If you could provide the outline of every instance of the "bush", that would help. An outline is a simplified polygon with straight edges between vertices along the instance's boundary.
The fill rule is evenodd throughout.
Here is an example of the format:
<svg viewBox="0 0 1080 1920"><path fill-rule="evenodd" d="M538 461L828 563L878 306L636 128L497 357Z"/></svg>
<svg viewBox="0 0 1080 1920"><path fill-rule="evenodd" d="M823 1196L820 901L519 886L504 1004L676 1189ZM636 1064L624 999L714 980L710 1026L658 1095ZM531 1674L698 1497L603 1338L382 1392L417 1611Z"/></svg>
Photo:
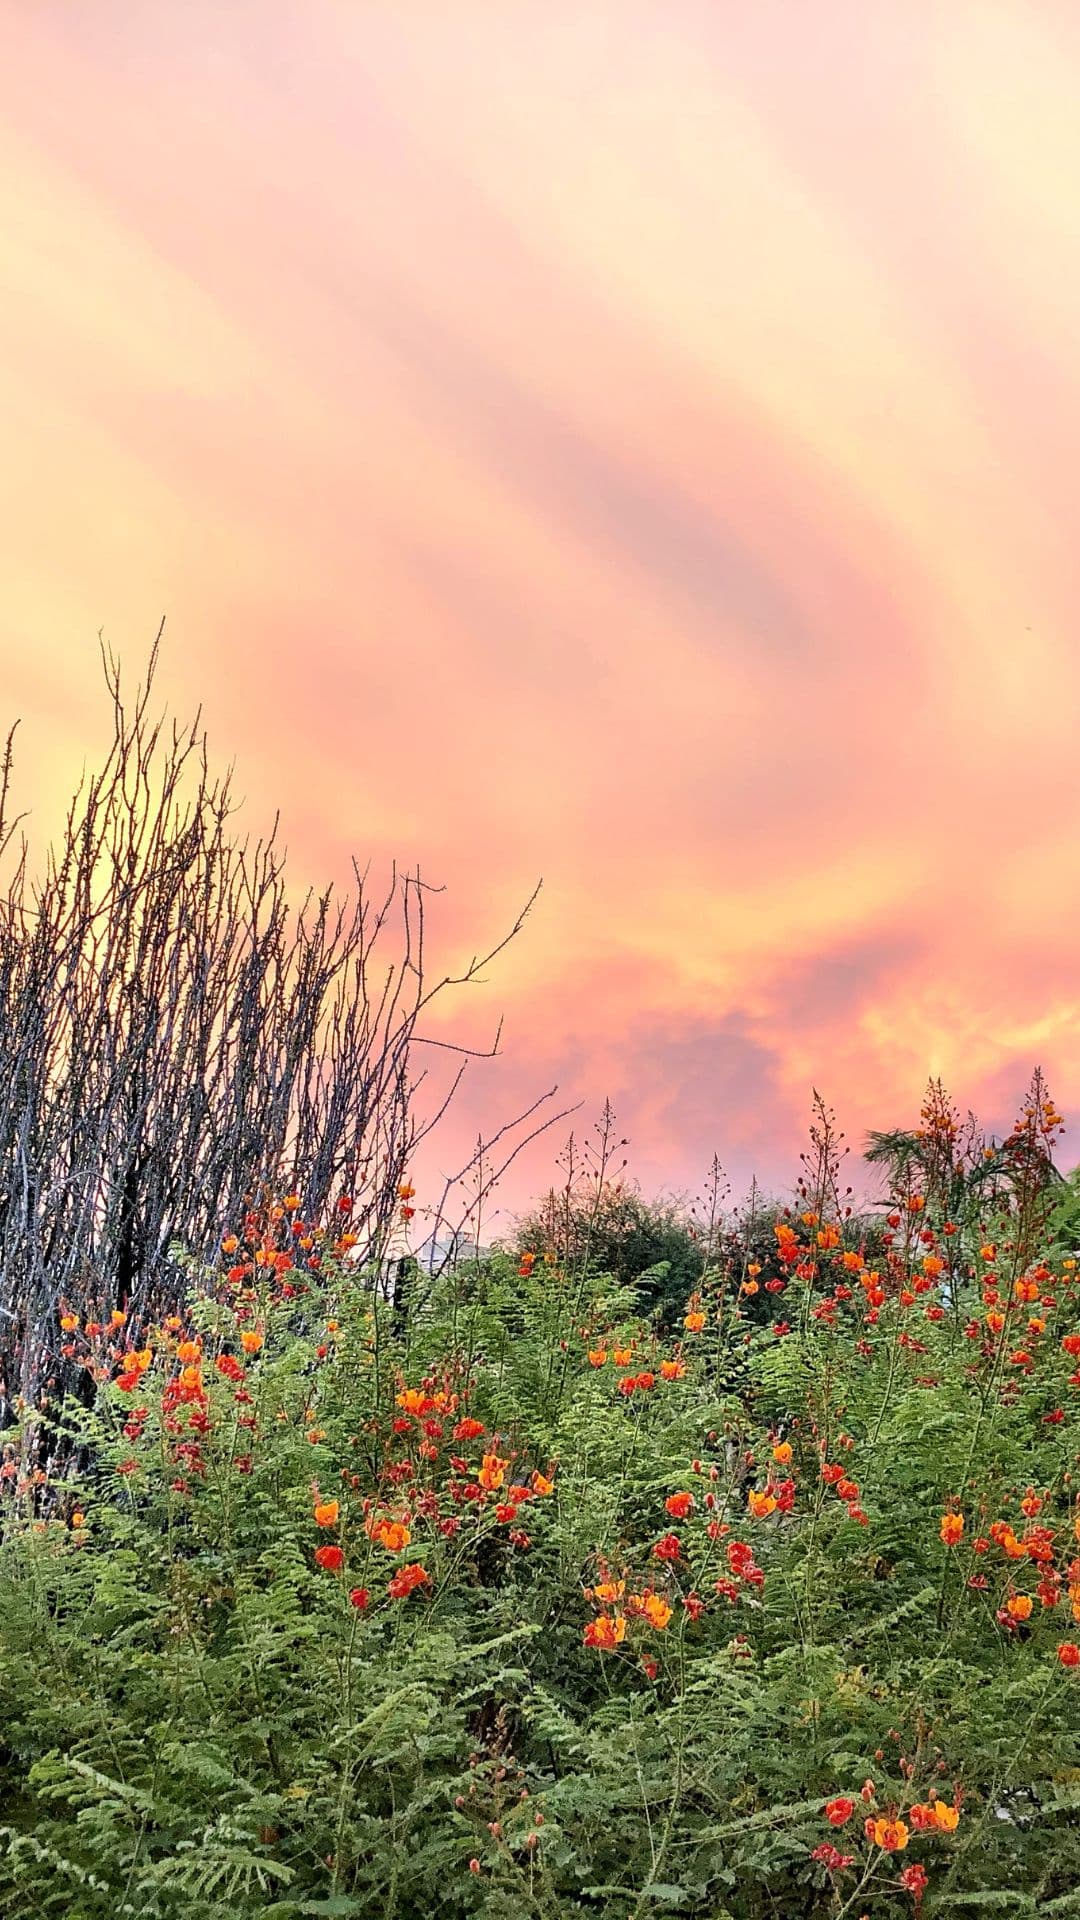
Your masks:
<svg viewBox="0 0 1080 1920"><path fill-rule="evenodd" d="M1019 1196L961 1275L916 1191L894 1211L880 1268L866 1266L848 1222L812 1205L773 1227L777 1320L752 1324L740 1287L707 1279L671 1335L642 1318L632 1290L544 1255L496 1255L432 1279L416 1272L397 1316L333 1239L299 1227L291 1204L250 1215L214 1272L191 1270L186 1310L154 1327L65 1321L62 1337L99 1391L89 1412L67 1401L26 1416L70 1462L51 1482L7 1459L0 1593L0 1907L6 1920L332 1916L687 1916L700 1920L981 1912L1075 1913L1079 1879L1080 1555L1074 1471L1080 1316L1073 1256L1040 1259L1037 1212Z"/></svg>

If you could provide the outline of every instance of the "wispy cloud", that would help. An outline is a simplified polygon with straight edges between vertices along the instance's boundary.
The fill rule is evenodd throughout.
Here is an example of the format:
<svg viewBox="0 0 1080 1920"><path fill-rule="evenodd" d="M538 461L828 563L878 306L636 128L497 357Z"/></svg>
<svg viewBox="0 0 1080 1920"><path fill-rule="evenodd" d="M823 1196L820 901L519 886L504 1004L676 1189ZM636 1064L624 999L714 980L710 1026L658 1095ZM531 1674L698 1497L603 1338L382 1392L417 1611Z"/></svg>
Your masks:
<svg viewBox="0 0 1080 1920"><path fill-rule="evenodd" d="M1002 1125L1035 1058L1065 1107L1080 1100L1076 745L1080 597L1067 504L1080 445L1077 23L1070 7L759 4L416 5L94 6L47 0L0 18L0 400L5 429L1 654L6 705L26 718L21 784L45 829L104 729L93 638L100 626L135 668L162 612L170 616L162 685L181 708L201 699L214 743L233 759L255 826L280 807L295 866L311 878L396 856L441 884L432 929L449 963L500 936L541 873L546 885L526 932L438 1030L481 1041L505 1012L504 1059L474 1071L442 1158L554 1080L589 1113L610 1093L646 1182L692 1188L717 1149L735 1177L787 1178L816 1083L849 1130L912 1116L931 1070ZM549 1142L507 1182L508 1205L549 1177Z"/></svg>

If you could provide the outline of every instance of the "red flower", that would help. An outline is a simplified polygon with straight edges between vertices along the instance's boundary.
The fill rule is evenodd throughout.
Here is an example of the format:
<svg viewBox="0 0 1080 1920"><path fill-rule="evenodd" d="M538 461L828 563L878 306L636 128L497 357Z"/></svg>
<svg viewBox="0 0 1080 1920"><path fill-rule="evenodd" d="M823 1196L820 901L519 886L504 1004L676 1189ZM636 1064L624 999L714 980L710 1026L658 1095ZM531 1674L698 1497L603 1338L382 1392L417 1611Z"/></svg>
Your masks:
<svg viewBox="0 0 1080 1920"><path fill-rule="evenodd" d="M677 1535L669 1532L655 1544L653 1550L654 1556L664 1561L677 1561L680 1556L680 1543Z"/></svg>
<svg viewBox="0 0 1080 1920"><path fill-rule="evenodd" d="M349 1596L350 1605L359 1611L366 1609L369 1603L370 1596L367 1588L358 1586L351 1590Z"/></svg>
<svg viewBox="0 0 1080 1920"><path fill-rule="evenodd" d="M689 1515L694 1505L693 1495L689 1492L676 1492L665 1500L666 1511L674 1520L683 1520Z"/></svg>
<svg viewBox="0 0 1080 1920"><path fill-rule="evenodd" d="M412 1563L401 1568L389 1581L387 1590L390 1597L394 1599L404 1598L418 1586L429 1581L430 1577L426 1570L419 1563Z"/></svg>
<svg viewBox="0 0 1080 1920"><path fill-rule="evenodd" d="M1080 1646L1071 1642L1066 1642L1059 1645L1058 1650L1058 1659L1062 1666L1068 1668L1075 1668L1080 1666Z"/></svg>
<svg viewBox="0 0 1080 1920"><path fill-rule="evenodd" d="M341 1569L344 1559L344 1552L340 1546L332 1545L324 1545L315 1550L315 1560L317 1565L324 1570L337 1573Z"/></svg>
<svg viewBox="0 0 1080 1920"><path fill-rule="evenodd" d="M465 1417L458 1422L453 1430L454 1440L463 1441L479 1437L485 1433L484 1423L471 1417Z"/></svg>
<svg viewBox="0 0 1080 1920"><path fill-rule="evenodd" d="M848 1856L843 1854L831 1844L826 1842L815 1848L810 1855L811 1859L824 1865L829 1872L836 1872L853 1864L854 1856Z"/></svg>
<svg viewBox="0 0 1080 1920"><path fill-rule="evenodd" d="M838 1796L827 1802L824 1810L826 1819L835 1827L843 1826L850 1819L855 1810L855 1805L853 1800L845 1796Z"/></svg>
<svg viewBox="0 0 1080 1920"><path fill-rule="evenodd" d="M904 1889L912 1894L917 1904L921 1899L928 1884L928 1876L921 1864L913 1864L902 1871L900 1878L900 1882Z"/></svg>

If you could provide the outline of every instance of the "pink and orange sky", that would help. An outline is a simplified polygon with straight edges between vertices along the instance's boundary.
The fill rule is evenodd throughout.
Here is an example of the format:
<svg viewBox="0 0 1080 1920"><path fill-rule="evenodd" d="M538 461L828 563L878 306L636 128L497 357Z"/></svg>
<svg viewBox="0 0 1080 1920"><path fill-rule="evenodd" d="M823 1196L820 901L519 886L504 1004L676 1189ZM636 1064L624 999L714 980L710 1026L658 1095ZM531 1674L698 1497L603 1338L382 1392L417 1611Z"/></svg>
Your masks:
<svg viewBox="0 0 1080 1920"><path fill-rule="evenodd" d="M913 1122L930 1072L994 1126L1006 1124L1037 1060L1067 1114L1080 1107L1079 572L1072 505L1080 445L1080 11L1048 0L754 0L294 0L0 1L0 717L22 715L18 790L43 834L106 726L95 635L100 627L136 676L160 615L168 616L161 692L185 714L201 700L213 748L234 762L255 830L280 806L296 878L346 876L352 851L382 874L392 856L446 888L434 914L435 957L452 966L501 937L540 875L545 885L524 933L437 1028L482 1046L504 1014L503 1058L476 1069L441 1131L428 1178L554 1082L584 1129L610 1094L644 1188L697 1188L715 1148L739 1191L753 1169L776 1188L793 1178L815 1083L856 1142L868 1125ZM501 1196L510 1207L548 1183L564 1126L519 1161Z"/></svg>

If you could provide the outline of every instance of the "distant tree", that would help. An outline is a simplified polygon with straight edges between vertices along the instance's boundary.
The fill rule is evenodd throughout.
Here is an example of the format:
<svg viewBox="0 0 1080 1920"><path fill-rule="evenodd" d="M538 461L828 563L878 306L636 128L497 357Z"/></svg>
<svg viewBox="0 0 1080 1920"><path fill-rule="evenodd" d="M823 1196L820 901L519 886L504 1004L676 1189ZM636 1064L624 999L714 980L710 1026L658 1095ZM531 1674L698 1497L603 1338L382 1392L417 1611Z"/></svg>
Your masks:
<svg viewBox="0 0 1080 1920"><path fill-rule="evenodd" d="M999 1211L1030 1203L1034 1194L1050 1196L1063 1180L1052 1158L1053 1127L1043 1124L1054 1111L1040 1070L1036 1069L1022 1115L1005 1139L997 1143L986 1136L970 1111L962 1124L939 1079L930 1079L917 1128L869 1132L863 1158L884 1168L892 1198L915 1190L923 1195L928 1221L938 1226L950 1221L968 1241L983 1221Z"/></svg>
<svg viewBox="0 0 1080 1920"><path fill-rule="evenodd" d="M635 1287L642 1312L670 1322L704 1274L704 1252L683 1204L675 1199L646 1200L635 1182L623 1179L604 1187L598 1199L593 1187L584 1180L569 1193L551 1188L536 1208L520 1220L512 1242L515 1253L555 1253L559 1260L576 1268L587 1260L593 1271L609 1273L617 1283Z"/></svg>

